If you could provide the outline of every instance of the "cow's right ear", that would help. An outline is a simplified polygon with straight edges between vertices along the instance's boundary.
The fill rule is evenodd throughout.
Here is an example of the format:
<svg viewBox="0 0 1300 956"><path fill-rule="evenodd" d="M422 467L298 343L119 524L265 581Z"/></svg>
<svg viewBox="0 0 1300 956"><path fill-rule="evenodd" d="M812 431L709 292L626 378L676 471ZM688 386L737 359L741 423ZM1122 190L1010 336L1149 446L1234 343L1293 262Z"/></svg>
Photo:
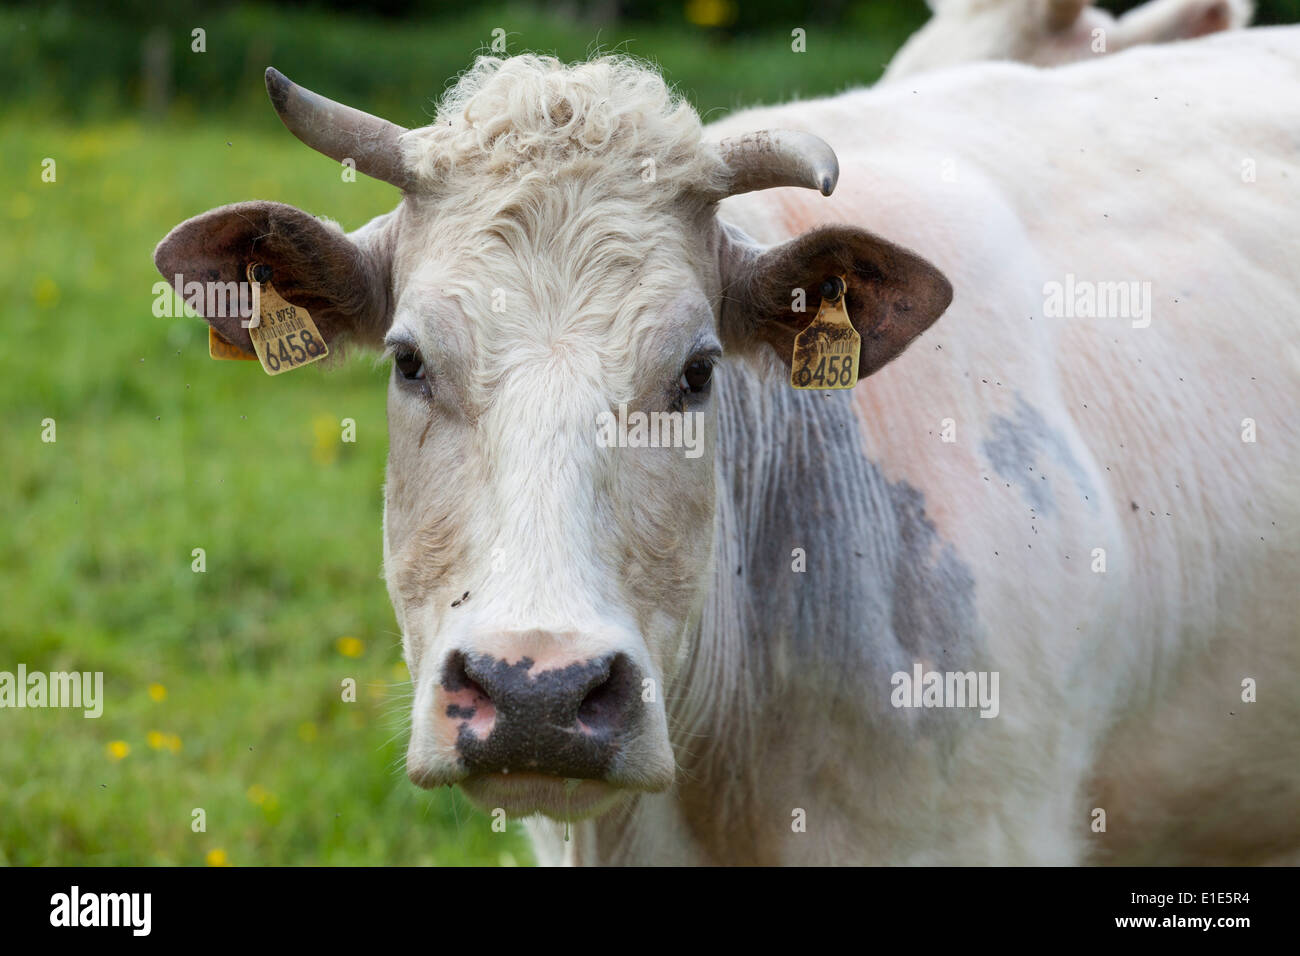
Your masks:
<svg viewBox="0 0 1300 956"><path fill-rule="evenodd" d="M335 224L319 219L291 206L261 200L222 206L179 224L161 241L154 253L155 266L184 299L186 283L246 283L248 265L255 262L270 266L273 288L290 303L307 309L331 348L349 341L377 347L391 322L392 213L379 217L350 235ZM251 355L255 354L249 333L238 314L203 316L222 338ZM194 300L201 314L204 307Z"/></svg>

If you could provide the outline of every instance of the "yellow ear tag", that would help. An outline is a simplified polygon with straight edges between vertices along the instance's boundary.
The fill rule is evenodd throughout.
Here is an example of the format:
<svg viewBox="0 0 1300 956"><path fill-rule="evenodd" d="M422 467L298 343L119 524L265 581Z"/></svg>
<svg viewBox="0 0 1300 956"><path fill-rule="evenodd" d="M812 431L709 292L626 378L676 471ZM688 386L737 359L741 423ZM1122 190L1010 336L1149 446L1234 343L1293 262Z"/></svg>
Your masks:
<svg viewBox="0 0 1300 956"><path fill-rule="evenodd" d="M248 280L254 285L256 313L248 330L258 358L267 374L274 375L312 363L328 355L328 347L307 310L289 303L275 290L270 281L270 269L258 263L250 263L247 272ZM255 275L263 275L263 281L259 283Z"/></svg>
<svg viewBox="0 0 1300 956"><path fill-rule="evenodd" d="M790 382L795 389L851 389L858 381L861 340L859 333L854 329L846 309L846 278L841 275L827 280L822 286L823 296L818 313L812 322L795 337Z"/></svg>
<svg viewBox="0 0 1300 956"><path fill-rule="evenodd" d="M209 357L215 360L232 360L257 361L256 356L251 355L229 342L219 334L209 325L208 330Z"/></svg>

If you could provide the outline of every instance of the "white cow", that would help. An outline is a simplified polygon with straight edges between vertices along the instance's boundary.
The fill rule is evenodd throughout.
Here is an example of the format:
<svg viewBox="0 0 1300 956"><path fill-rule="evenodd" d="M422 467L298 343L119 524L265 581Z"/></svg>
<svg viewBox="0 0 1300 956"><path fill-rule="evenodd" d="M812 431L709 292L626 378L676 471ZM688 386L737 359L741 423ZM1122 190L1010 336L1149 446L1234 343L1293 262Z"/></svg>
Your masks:
<svg viewBox="0 0 1300 956"><path fill-rule="evenodd" d="M1300 29L1263 29L1137 51L1055 71L995 63L884 88L735 114L706 130L651 70L621 58L567 66L545 58L481 59L446 96L432 125L411 132L319 97L269 70L268 87L285 123L308 143L404 189L398 208L351 234L274 202L221 207L177 226L155 253L163 275L222 282L260 261L288 300L309 309L326 338L392 351L384 565L416 691L407 772L422 787L457 783L481 806L531 816L541 860L604 863L1228 863L1269 861L1300 847L1300 590L1296 565L1300 469L1297 226L1300 203ZM793 341L843 275L866 381L850 391L797 391L787 383ZM636 414L677 415L679 447L647 447ZM248 351L250 334L234 318L209 318L219 334Z"/></svg>
<svg viewBox="0 0 1300 956"><path fill-rule="evenodd" d="M930 70L979 60L1013 60L1043 66L1053 66L1127 49L1138 45L1194 38L1224 30L1246 27L1253 13L1253 0L1150 0L1118 18L1091 5L1091 0L931 0L933 17L905 43L891 61L882 78L883 83Z"/></svg>

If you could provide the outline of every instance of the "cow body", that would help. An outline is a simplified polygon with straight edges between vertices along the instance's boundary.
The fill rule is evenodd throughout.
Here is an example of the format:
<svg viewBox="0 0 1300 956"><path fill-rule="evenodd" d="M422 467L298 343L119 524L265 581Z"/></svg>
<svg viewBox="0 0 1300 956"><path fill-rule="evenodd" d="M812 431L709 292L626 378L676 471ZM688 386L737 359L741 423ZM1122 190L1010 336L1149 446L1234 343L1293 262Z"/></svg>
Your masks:
<svg viewBox="0 0 1300 956"><path fill-rule="evenodd" d="M567 843L557 822L534 824L542 859L586 862L889 863L1266 862L1298 846L1300 623L1295 529L1300 521L1296 319L1299 108L1294 94L1300 39L1296 30L1259 30L1046 74L1001 64L916 82L903 91L872 90L730 116L711 133L777 125L826 135L842 160L842 186L832 202L794 190L729 198L719 214L760 242L777 242L823 221L854 222L925 253L950 277L957 292L948 313L907 355L849 393L793 392L778 374L728 363L719 388L715 561L711 587L696 621L681 694L668 704L680 769L676 787L578 825ZM889 704L890 675L920 662L944 670L1001 672L1000 715L985 721L974 711L896 709ZM1044 283L1077 279L1150 282L1150 325L1133 316L1045 316ZM1242 703L1242 679L1259 681L1260 703ZM807 551L807 573L791 571L794 548ZM1242 441L1244 418L1258 422L1258 442ZM943 419L954 420L956 441L940 440ZM1106 832L1094 832L1095 808L1107 812ZM806 833L791 827L797 810L806 812Z"/></svg>
<svg viewBox="0 0 1300 956"><path fill-rule="evenodd" d="M1295 212L1300 203L1300 30L1250 30L1049 71L991 63L837 97L739 113L709 128L644 65L614 57L568 66L544 57L482 58L444 97L433 125L410 131L323 98L268 70L268 91L286 125L313 148L403 189L398 208L349 235L295 208L259 201L214 209L174 228L154 254L162 275L229 281L265 265L285 299L310 310L324 339L392 352L384 539L386 576L414 685L407 773L420 786L459 785L481 807L529 817L542 861L597 863L1263 863L1296 852L1300 708L1295 469L1300 466ZM835 302L837 277L861 340L857 389L806 393L787 384L800 307ZM609 418L627 409L703 422L690 448L606 441ZM900 692L911 675L969 676L979 701ZM224 314L208 320L233 347L253 352L249 329Z"/></svg>

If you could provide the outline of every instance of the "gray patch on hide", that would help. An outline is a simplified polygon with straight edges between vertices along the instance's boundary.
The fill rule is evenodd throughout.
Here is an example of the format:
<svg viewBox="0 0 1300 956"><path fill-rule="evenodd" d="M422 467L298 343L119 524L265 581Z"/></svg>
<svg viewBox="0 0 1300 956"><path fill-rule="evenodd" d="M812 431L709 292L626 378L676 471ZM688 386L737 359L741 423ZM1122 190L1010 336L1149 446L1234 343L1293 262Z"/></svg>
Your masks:
<svg viewBox="0 0 1300 956"><path fill-rule="evenodd" d="M945 658L951 658L950 647L968 635L974 613L975 578L967 565L959 559L951 545L941 540L925 511L924 495L907 482L888 485L897 525L899 551L894 578L893 620L895 635L902 647L918 658L929 657L935 667L943 668Z"/></svg>
<svg viewBox="0 0 1300 956"><path fill-rule="evenodd" d="M1096 508L1097 497L1087 474L1074 456L1060 431L1051 427L1038 411L1018 394L1010 416L996 416L990 421L989 436L981 443L981 449L995 471L1004 481L1012 483L1021 491L1039 515L1048 516L1057 512L1057 500L1048 471L1052 465L1062 466L1081 493L1086 496L1092 507Z"/></svg>
<svg viewBox="0 0 1300 956"><path fill-rule="evenodd" d="M727 462L732 493L746 540L745 589L766 660L803 661L810 672L828 676L827 699L857 699L879 720L919 726L974 716L974 711L895 709L890 703L891 675L920 661L929 669L966 671L987 666L975 603L975 576L926 515L924 493L906 482L891 483L864 454L857 420L846 392L809 392L758 387L757 391L731 396L719 408L719 455ZM807 572L792 573L789 556L794 547L806 551Z"/></svg>

